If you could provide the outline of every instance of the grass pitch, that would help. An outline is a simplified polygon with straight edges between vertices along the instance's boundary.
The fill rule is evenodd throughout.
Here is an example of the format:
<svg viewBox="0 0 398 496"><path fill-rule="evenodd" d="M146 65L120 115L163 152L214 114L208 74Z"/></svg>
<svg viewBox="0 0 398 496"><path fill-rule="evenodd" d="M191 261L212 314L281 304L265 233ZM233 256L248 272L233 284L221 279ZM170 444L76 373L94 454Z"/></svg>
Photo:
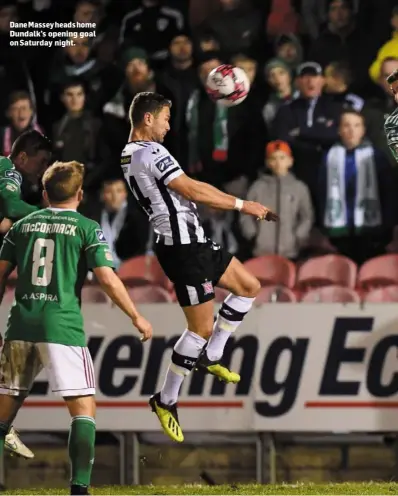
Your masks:
<svg viewBox="0 0 398 496"><path fill-rule="evenodd" d="M317 484L304 483L273 485L259 485L255 484L247 485L227 485L211 486L199 485L155 486L113 486L93 487L90 491L92 495L389 495L398 494L398 483L392 482L365 482L367 483ZM68 489L38 489L11 490L3 492L3 494L36 495L55 495L68 494Z"/></svg>

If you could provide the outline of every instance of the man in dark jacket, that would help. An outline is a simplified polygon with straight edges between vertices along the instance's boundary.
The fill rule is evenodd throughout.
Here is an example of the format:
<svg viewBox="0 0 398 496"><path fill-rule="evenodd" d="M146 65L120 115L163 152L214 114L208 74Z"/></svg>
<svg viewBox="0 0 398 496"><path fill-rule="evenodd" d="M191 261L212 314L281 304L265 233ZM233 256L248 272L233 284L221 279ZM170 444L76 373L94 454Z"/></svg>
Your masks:
<svg viewBox="0 0 398 496"><path fill-rule="evenodd" d="M370 81L368 74L368 69L376 52L378 47L372 45L372 41L367 34L362 31L356 24L353 12L353 4L352 0L329 0L328 11L328 25L313 44L309 54L309 58L321 64L323 69L332 62L339 61L344 61L348 63L355 78L353 82L352 89L361 94L371 90L369 89Z"/></svg>
<svg viewBox="0 0 398 496"><path fill-rule="evenodd" d="M295 158L294 170L298 178L304 181L310 189L312 196L316 194L317 184L316 180L317 174L316 166L321 162L323 151L328 149L336 140L338 136L338 122L342 108L341 104L334 101L326 95L322 95L322 89L324 82L321 66L314 62L307 62L300 65L297 70L296 85L300 95L279 109L274 122L274 130L275 138L288 142L292 147Z"/></svg>

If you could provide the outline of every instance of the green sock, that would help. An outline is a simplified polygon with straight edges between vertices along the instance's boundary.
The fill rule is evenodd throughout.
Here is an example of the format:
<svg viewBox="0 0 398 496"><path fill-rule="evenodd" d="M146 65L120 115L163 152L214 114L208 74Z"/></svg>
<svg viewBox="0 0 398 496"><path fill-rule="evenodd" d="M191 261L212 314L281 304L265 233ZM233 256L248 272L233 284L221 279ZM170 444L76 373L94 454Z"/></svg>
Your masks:
<svg viewBox="0 0 398 496"><path fill-rule="evenodd" d="M94 460L95 444L96 426L94 418L87 416L77 416L72 418L68 442L69 456L71 464L71 484L75 485L90 486L91 474Z"/></svg>

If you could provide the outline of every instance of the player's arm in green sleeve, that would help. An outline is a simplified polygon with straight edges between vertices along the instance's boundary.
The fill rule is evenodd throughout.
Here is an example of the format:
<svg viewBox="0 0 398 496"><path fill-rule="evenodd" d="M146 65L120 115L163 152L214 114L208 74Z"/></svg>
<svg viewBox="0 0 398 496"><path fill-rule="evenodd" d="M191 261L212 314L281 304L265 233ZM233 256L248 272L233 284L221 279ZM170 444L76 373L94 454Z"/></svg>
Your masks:
<svg viewBox="0 0 398 496"><path fill-rule="evenodd" d="M85 250L88 267L93 271L99 283L104 291L109 297L132 321L134 325L142 335L141 340L145 341L152 336L152 325L139 313L131 299L124 285L113 269L114 265L112 255L102 230L99 225L94 225L86 234L86 245Z"/></svg>
<svg viewBox="0 0 398 496"><path fill-rule="evenodd" d="M3 298L8 277L15 267L16 265L16 249L14 236L16 232L11 228L5 237L2 245L0 251L0 304Z"/></svg>
<svg viewBox="0 0 398 496"><path fill-rule="evenodd" d="M20 188L15 184L11 181L6 181L2 180L4 181L0 181L0 195L2 206L2 214L7 218L12 220L16 220L20 219L33 212L38 210L38 207L30 205L22 200L20 193Z"/></svg>

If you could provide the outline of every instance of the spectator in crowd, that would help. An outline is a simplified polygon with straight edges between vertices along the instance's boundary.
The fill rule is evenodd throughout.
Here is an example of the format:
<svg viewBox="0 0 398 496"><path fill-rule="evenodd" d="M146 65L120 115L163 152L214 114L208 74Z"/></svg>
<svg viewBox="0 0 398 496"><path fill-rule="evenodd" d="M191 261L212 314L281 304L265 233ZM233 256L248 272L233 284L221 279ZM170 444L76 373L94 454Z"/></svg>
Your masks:
<svg viewBox="0 0 398 496"><path fill-rule="evenodd" d="M282 105L291 101L293 94L292 78L289 66L281 59L271 59L266 65L264 70L266 81L271 89L271 93L263 109L263 115L267 128L270 130L276 115Z"/></svg>
<svg viewBox="0 0 398 496"><path fill-rule="evenodd" d="M250 187L246 198L251 201L266 202L273 211L277 212L283 221L278 226L268 223L260 222L241 214L240 223L243 236L253 243L253 256L258 256L266 254L279 254L293 260L297 260L300 255L300 250L306 247L314 219L314 215L308 188L304 183L294 177L290 170L293 164L293 158L291 148L285 141L273 141L267 144L265 155L265 164L271 174L263 174Z"/></svg>
<svg viewBox="0 0 398 496"><path fill-rule="evenodd" d="M391 58L397 57L398 53L398 5L395 5L392 11L391 18L391 24L393 31L391 39L384 44L379 50L376 58L371 65L369 69L369 74L374 83L378 84L380 79L381 73L381 68L384 60Z"/></svg>
<svg viewBox="0 0 398 496"><path fill-rule="evenodd" d="M191 38L185 33L181 32L172 39L169 50L169 62L166 68L159 76L159 82L161 86L165 87L172 96L173 112L173 125L168 135L169 144L171 145L170 151L181 164L185 164L188 159L188 142L185 118L187 104L190 96L199 83L197 72L193 65L193 46Z"/></svg>
<svg viewBox="0 0 398 496"><path fill-rule="evenodd" d="M60 98L66 111L61 119L54 124L52 136L54 149L53 151L55 159L64 162L75 160L85 165L84 189L87 197L95 197L104 178L108 173L110 155L102 128L101 121L86 108L86 99L85 90L82 82L76 79L72 79L64 85Z"/></svg>
<svg viewBox="0 0 398 496"><path fill-rule="evenodd" d="M52 114L55 120L61 118L63 112L63 108L59 100L59 94L64 84L72 77L77 77L83 81L85 85L87 93L87 106L94 113L99 115L101 113L103 106L113 95L121 83L121 75L119 70L113 65L107 65L98 61L92 48L92 39L78 36L77 38L72 38L74 45L63 48L60 51L54 62L53 68L50 72L49 91L49 101Z"/></svg>
<svg viewBox="0 0 398 496"><path fill-rule="evenodd" d="M386 158L365 137L365 122L363 116L353 110L345 110L341 116L339 128L340 141L333 145L325 155L320 172L317 199L319 223L335 250L361 264L369 258L383 254L387 245L391 241L393 228L396 223L396 189L392 174L392 169Z"/></svg>
<svg viewBox="0 0 398 496"><path fill-rule="evenodd" d="M251 86L253 85L256 79L257 74L258 64L256 60L244 54L235 54L231 59L231 63L235 66L241 68L246 74L249 80Z"/></svg>
<svg viewBox="0 0 398 496"><path fill-rule="evenodd" d="M368 69L371 59L370 45L368 42L366 34L356 25L352 0L330 0L328 8L328 23L326 28L312 44L309 54L309 58L319 63L324 68L331 63L335 61L346 61L352 69L354 78L353 81L353 88L359 92L365 92L369 84Z"/></svg>
<svg viewBox="0 0 398 496"><path fill-rule="evenodd" d="M332 96L334 100L340 103L345 108L352 108L358 112L361 112L364 106L365 100L358 95L349 91L352 80L352 73L347 63L345 62L332 62L325 68L325 84L324 88L325 92Z"/></svg>
<svg viewBox="0 0 398 496"><path fill-rule="evenodd" d="M146 252L149 235L149 224L146 216L137 205L129 205L128 196L126 185L124 179L116 178L109 178L102 183L99 201L93 201L89 204L86 204L81 210L83 214L95 220L100 224L108 243L117 269L122 261L134 256L142 255Z"/></svg>
<svg viewBox="0 0 398 496"><path fill-rule="evenodd" d="M249 2L245 2L242 0L220 0L221 10L206 20L202 28L204 32L212 34L219 41L221 51L228 60L233 54L258 50L261 42L261 14L250 6Z"/></svg>
<svg viewBox="0 0 398 496"><path fill-rule="evenodd" d="M164 6L161 0L142 0L140 7L127 13L123 19L121 27L119 42L122 46L138 46L143 48L149 55L152 64L166 59L168 55L168 50L171 42L174 37L185 28L185 22L183 14L177 9Z"/></svg>
<svg viewBox="0 0 398 496"><path fill-rule="evenodd" d="M253 118L251 104L245 105L245 101L235 107L227 109L219 102L213 102L208 96L205 90L205 84L209 73L222 63L220 55L214 52L206 52L201 55L198 68L201 84L199 88L192 93L187 108L187 120L189 149L188 172L199 179L212 184L236 196L244 196L247 187L248 177L253 175L258 153L257 148L265 137L258 133L257 119ZM250 154L246 151L250 149Z"/></svg>
<svg viewBox="0 0 398 496"><path fill-rule="evenodd" d="M297 2L290 0L273 0L271 3L270 9L267 16L266 25L266 33L269 38L274 38L285 33L297 34L299 29L300 22L300 18L295 8Z"/></svg>
<svg viewBox="0 0 398 496"><path fill-rule="evenodd" d="M292 34L284 34L275 39L274 46L275 57L285 62L292 72L297 69L297 66L301 64L303 60L303 48L299 38Z"/></svg>
<svg viewBox="0 0 398 496"><path fill-rule="evenodd" d="M220 44L213 34L212 34L208 32L201 32L199 36L196 38L196 42L197 46L199 52L214 51L220 51Z"/></svg>
<svg viewBox="0 0 398 496"><path fill-rule="evenodd" d="M128 115L129 106L136 93L146 91L156 91L171 99L173 98L168 89L162 86L160 82L155 80L155 73L149 65L148 56L145 50L137 47L129 47L122 52L120 58L120 65L123 71L125 77L121 85L110 100L106 103L103 110L104 114L104 124L106 131L107 140L112 152L111 164L116 164L120 170L119 164L120 153L128 139L130 129L130 125ZM165 142L167 147L169 147L169 139L168 135ZM172 113L172 119L174 119L174 113Z"/></svg>
<svg viewBox="0 0 398 496"><path fill-rule="evenodd" d="M288 142L292 147L295 158L295 172L298 178L304 181L310 189L311 195L315 198L317 186L317 167L321 160L323 151L328 149L336 140L338 136L338 124L341 111L341 105L335 102L330 97L321 94L324 82L321 66L314 62L306 62L298 67L297 72L296 85L299 92L299 96L280 108L275 119L273 129L275 138Z"/></svg>
<svg viewBox="0 0 398 496"><path fill-rule="evenodd" d="M314 43L320 33L327 23L328 19L328 8L329 0L302 0L301 11L301 15L304 27ZM352 5L354 14L357 14L359 9L360 0L354 0Z"/></svg>
<svg viewBox="0 0 398 496"><path fill-rule="evenodd" d="M16 47L10 46L10 22L18 21L17 11L17 7L14 0L0 0L0 86L1 90L0 105L0 126L6 126L8 121L7 116L7 107L9 103L10 95L17 90L29 91L32 86L32 80L30 71L24 58L25 51L20 47Z"/></svg>
<svg viewBox="0 0 398 496"><path fill-rule="evenodd" d="M6 156L10 155L12 146L14 142L20 135L26 131L34 129L43 134L43 131L37 122L35 112L30 95L24 91L16 91L11 93L8 104L7 115L9 124L0 130L1 155Z"/></svg>

